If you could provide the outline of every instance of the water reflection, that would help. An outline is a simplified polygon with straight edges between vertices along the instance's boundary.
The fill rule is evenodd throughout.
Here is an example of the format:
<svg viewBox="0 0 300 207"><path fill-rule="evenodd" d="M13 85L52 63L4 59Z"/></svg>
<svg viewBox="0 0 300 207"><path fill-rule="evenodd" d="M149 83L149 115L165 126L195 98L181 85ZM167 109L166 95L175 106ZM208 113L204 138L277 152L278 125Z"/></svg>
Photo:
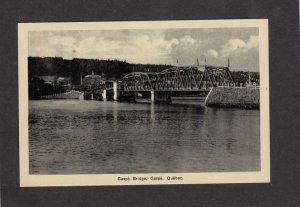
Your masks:
<svg viewBox="0 0 300 207"><path fill-rule="evenodd" d="M155 118L156 120L155 115L155 105L156 104L152 103L150 105L150 131L152 132L155 126Z"/></svg>
<svg viewBox="0 0 300 207"><path fill-rule="evenodd" d="M260 170L259 139L259 111L251 110L223 109L209 108L199 105L184 105L180 104L168 105L122 103L114 102L80 101L30 101L29 114L30 173L43 174L102 173L153 173L174 172L251 171Z"/></svg>

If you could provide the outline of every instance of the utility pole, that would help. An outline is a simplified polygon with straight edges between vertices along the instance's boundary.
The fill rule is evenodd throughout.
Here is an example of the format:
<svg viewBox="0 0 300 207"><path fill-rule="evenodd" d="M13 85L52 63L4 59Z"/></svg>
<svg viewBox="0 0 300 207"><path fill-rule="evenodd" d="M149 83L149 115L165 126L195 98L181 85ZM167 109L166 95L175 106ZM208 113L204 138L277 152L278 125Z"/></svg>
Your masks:
<svg viewBox="0 0 300 207"><path fill-rule="evenodd" d="M230 68L230 60L228 56L228 68Z"/></svg>

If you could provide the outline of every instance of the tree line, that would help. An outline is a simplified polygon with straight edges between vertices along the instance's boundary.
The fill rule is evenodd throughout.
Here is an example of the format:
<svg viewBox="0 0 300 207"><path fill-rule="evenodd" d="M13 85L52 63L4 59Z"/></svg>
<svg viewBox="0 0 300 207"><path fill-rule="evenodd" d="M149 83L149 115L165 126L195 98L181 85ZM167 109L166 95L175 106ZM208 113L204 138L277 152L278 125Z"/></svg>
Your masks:
<svg viewBox="0 0 300 207"><path fill-rule="evenodd" d="M135 64L129 63L125 61L115 60L84 59L77 59L67 60L60 57L47 57L43 58L39 57L28 57L28 63L29 79L39 76L57 76L70 77L74 85L80 84L81 73L83 77L89 74L91 74L93 70L95 74L102 75L105 79L110 80L120 80L127 74L133 72L159 72L167 68L173 67L170 65L165 65L143 64ZM240 82L247 81L248 77L248 72L244 71L230 71L234 79ZM251 72L251 78L255 81L256 79L259 80L259 72Z"/></svg>

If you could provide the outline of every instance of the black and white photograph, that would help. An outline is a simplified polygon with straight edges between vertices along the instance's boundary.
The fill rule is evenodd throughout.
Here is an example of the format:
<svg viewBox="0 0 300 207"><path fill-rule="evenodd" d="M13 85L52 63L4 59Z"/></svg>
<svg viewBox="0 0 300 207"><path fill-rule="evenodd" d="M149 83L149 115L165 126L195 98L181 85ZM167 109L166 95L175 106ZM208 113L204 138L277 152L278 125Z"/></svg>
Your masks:
<svg viewBox="0 0 300 207"><path fill-rule="evenodd" d="M269 112L268 21L263 19L250 20L224 20L117 22L70 23L43 23L19 24L19 82L20 134L20 177L22 186L111 185L185 184L269 182L270 177L269 130Z"/></svg>

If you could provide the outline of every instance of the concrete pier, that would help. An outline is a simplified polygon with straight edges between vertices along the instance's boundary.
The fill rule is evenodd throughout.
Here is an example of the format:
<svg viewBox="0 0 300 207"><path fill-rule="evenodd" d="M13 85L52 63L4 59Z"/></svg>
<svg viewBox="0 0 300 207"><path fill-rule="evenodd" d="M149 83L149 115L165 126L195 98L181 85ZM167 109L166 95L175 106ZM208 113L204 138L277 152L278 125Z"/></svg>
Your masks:
<svg viewBox="0 0 300 207"><path fill-rule="evenodd" d="M102 93L102 100L105 101L107 100L107 92L105 88Z"/></svg>
<svg viewBox="0 0 300 207"><path fill-rule="evenodd" d="M154 103L155 101L155 93L152 89L151 91L151 102Z"/></svg>
<svg viewBox="0 0 300 207"><path fill-rule="evenodd" d="M118 100L118 87L117 82L113 82L113 100L116 101Z"/></svg>

